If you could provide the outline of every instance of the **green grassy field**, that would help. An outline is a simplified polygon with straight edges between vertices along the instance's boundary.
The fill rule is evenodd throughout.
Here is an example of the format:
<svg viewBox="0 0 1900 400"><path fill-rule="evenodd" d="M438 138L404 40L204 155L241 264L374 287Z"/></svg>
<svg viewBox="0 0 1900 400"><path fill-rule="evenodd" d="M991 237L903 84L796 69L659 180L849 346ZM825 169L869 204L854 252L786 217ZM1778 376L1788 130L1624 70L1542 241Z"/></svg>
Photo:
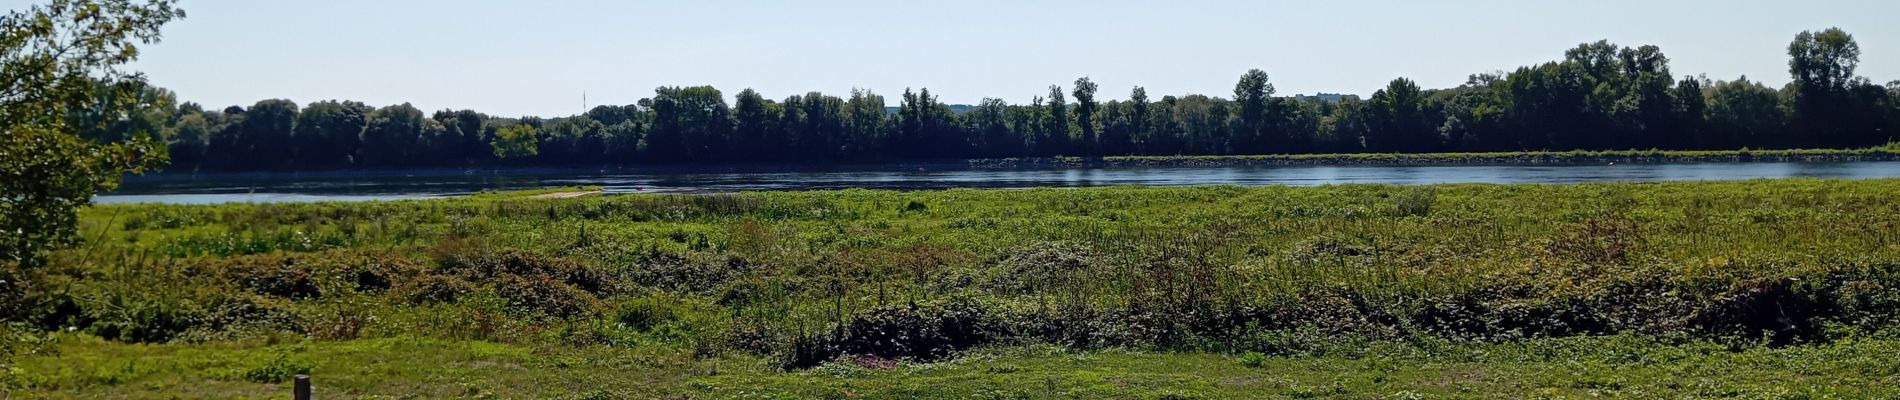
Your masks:
<svg viewBox="0 0 1900 400"><path fill-rule="evenodd" d="M290 374L317 375L320 392L342 397L799 398L1577 398L1890 398L1900 380L1900 220L1900 180L1799 180L1531 185L1108 188L897 192L860 190L706 195L628 195L549 199L509 194L420 201L197 206L115 205L87 209L80 224L88 244L55 254L46 268L7 272L27 290L5 294L9 363L0 383L13 397L283 397Z"/></svg>
<svg viewBox="0 0 1900 400"><path fill-rule="evenodd" d="M1045 345L982 349L936 364L903 362L871 369L855 363L833 363L806 370L783 371L750 356L695 358L689 352L610 346L532 346L426 339L367 339L267 344L263 342L161 345L127 345L76 336L60 340L61 356L31 358L26 364L33 390L14 394L18 398L287 398L288 385L259 382L249 376L271 375L284 364L309 369L320 398L978 398L990 399L1101 398L1705 398L1793 399L1804 398L1890 398L1900 394L1894 357L1900 355L1900 340L1852 340L1820 346L1736 350L1709 343L1661 343L1637 336L1524 340L1500 344L1387 345L1358 356L1268 357L1251 364L1236 356L1201 352L1163 353L1113 349L1081 351Z"/></svg>

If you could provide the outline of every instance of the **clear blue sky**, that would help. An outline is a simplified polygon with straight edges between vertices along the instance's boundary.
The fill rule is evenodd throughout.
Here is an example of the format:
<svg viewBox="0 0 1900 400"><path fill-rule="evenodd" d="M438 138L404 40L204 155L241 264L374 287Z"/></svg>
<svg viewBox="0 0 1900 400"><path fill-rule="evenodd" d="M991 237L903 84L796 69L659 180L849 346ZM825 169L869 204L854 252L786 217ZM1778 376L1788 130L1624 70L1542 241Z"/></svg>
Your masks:
<svg viewBox="0 0 1900 400"><path fill-rule="evenodd" d="M138 68L185 99L215 107L283 97L302 103L335 98L385 105L408 101L426 110L469 108L497 115L569 115L580 111L583 90L593 105L633 103L661 85L713 84L729 96L749 86L774 99L814 90L843 95L856 86L885 94L892 101L907 87L928 87L948 103L971 103L988 96L1019 103L1082 75L1092 76L1109 98L1124 98L1132 85L1145 85L1151 95L1194 93L1230 96L1234 82L1247 68L1264 68L1282 95L1321 92L1369 94L1396 76L1411 77L1427 88L1456 86L1470 74L1554 60L1577 43L1605 38L1622 45L1658 44L1671 59L1672 72L1730 79L1744 74L1777 86L1787 81L1785 46L1798 31L1838 26L1856 36L1864 52L1859 73L1883 83L1900 77L1900 0L1751 1L1031 1L751 1L183 0L189 17L166 28L164 43L148 48Z"/></svg>

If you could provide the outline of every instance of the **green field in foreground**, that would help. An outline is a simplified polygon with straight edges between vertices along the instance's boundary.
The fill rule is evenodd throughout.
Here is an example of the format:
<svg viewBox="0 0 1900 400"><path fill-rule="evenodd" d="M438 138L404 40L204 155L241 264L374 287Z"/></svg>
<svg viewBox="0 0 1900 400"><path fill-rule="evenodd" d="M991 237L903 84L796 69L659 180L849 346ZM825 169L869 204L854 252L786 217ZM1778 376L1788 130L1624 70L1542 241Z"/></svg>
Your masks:
<svg viewBox="0 0 1900 400"><path fill-rule="evenodd" d="M1236 356L1207 353L1162 353L1121 350L1075 351L1047 345L980 349L952 360L926 364L905 362L871 368L852 363L836 363L806 370L782 371L751 357L695 358L691 354L648 348L604 347L535 347L484 342L413 339L368 339L266 345L262 342L157 346L108 343L92 337L61 339L62 356L34 358L20 367L31 371L39 390L14 394L16 398L239 398L285 398L289 385L257 383L245 378L287 363L310 367L319 398L937 398L949 399L1158 398L1639 398L1855 399L1900 397L1900 367L1891 361L1900 356L1900 340L1852 340L1826 345L1737 351L1711 343L1665 344L1638 337L1546 339L1498 344L1389 345L1358 357L1269 357L1249 365Z"/></svg>
<svg viewBox="0 0 1900 400"><path fill-rule="evenodd" d="M13 397L282 397L290 374L318 375L320 391L344 397L807 398L1424 398L1456 397L1879 398L1896 396L1900 340L1900 180L1796 180L1530 185L1101 188L1007 190L766 192L719 195L620 195L551 199L505 194L453 199L355 203L99 206L83 212L84 246L54 254L48 267L6 272L23 290L2 296L9 362L0 383Z"/></svg>

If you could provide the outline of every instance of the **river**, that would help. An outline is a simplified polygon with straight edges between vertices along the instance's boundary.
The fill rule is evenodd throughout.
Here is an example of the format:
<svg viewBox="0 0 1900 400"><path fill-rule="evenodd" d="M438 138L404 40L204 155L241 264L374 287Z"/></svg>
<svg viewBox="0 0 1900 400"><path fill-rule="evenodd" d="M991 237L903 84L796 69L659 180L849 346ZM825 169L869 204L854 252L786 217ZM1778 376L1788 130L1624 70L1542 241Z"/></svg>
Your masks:
<svg viewBox="0 0 1900 400"><path fill-rule="evenodd" d="M1319 166L1130 167L989 169L901 166L821 168L783 168L749 167L718 169L642 168L454 170L445 169L276 173L167 173L128 177L119 190L97 196L98 203L148 202L187 204L238 202L335 201L389 200L457 196L481 191L596 184L610 193L697 193L767 190L803 190L848 188L903 189L1066 187L1126 185L1316 185L1362 183L1417 184L1450 183L1554 183L1631 181L1725 180L1798 177L1864 179L1900 176L1900 161L1865 161L1861 162L1774 162L1584 165Z"/></svg>

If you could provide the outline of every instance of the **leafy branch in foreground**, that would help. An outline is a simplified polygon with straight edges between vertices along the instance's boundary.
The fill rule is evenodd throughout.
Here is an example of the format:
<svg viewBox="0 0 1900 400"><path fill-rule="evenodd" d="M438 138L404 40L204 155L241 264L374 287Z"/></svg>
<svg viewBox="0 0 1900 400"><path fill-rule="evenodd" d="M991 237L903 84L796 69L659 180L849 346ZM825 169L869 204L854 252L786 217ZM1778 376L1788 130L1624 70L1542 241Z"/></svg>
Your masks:
<svg viewBox="0 0 1900 400"><path fill-rule="evenodd" d="M139 56L138 44L158 42L160 26L185 14L170 0L151 0L140 4L127 0L59 0L10 13L0 20L0 128L6 131L0 142L0 210L0 257L18 266L38 265L39 252L76 241L75 210L90 203L94 191L113 189L124 172L141 173L166 162L165 147L144 131L112 144L80 138L71 116L79 112L125 112L121 110L77 110L74 105L127 103L142 85L142 76L117 68ZM101 118L96 121L111 121L119 118Z"/></svg>

